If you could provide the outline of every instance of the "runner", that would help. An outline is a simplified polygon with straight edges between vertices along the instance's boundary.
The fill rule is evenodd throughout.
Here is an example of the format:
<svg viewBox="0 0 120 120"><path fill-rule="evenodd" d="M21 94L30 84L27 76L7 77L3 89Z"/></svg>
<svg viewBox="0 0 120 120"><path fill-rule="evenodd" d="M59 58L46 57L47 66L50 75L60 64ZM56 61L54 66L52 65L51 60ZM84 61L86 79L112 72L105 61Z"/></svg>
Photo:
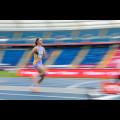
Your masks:
<svg viewBox="0 0 120 120"><path fill-rule="evenodd" d="M33 75L30 77L33 79L31 79L33 83L33 85L30 89L35 92L39 91L36 89L36 85L37 87L39 83L40 84L44 79L47 73L46 74L45 68L42 63L42 59L43 55L46 60L50 55L47 55L47 54L44 47L42 45L42 39L41 38L37 38L35 42L35 46L29 54L28 53L27 59L27 63L28 63L32 55L34 54L34 60L33 65L34 69L36 69L38 71L40 79L37 81Z"/></svg>

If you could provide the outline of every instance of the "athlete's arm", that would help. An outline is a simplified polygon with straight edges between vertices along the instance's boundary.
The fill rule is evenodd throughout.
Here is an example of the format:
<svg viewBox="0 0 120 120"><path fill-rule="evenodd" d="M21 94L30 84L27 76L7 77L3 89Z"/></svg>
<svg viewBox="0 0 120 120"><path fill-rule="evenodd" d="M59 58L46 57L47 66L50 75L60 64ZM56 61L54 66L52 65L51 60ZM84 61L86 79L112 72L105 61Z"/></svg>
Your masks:
<svg viewBox="0 0 120 120"><path fill-rule="evenodd" d="M26 62L27 63L28 63L30 59L35 52L37 52L37 47L35 47L31 50L33 51L30 51L27 57Z"/></svg>
<svg viewBox="0 0 120 120"><path fill-rule="evenodd" d="M50 53L48 56L47 53L44 47L43 48L43 55L45 59L49 58L50 57Z"/></svg>

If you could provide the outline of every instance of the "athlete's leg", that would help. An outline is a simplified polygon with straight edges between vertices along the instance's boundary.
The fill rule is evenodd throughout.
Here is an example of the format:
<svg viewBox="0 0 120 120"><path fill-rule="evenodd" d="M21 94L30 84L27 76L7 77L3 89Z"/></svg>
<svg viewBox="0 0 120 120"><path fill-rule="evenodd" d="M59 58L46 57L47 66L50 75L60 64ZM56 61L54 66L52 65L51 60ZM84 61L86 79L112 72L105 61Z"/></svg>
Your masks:
<svg viewBox="0 0 120 120"><path fill-rule="evenodd" d="M38 84L36 79L34 75L35 74L31 74L31 81L34 85L35 86L39 85ZM33 63L33 68L36 69L37 69L38 66L35 66ZM36 64L37 64L37 63L36 62ZM33 86L33 85L32 84L32 86Z"/></svg>
<svg viewBox="0 0 120 120"><path fill-rule="evenodd" d="M46 74L45 67L42 65L38 67L37 70L39 73L40 78L41 77L38 81L37 83L41 83L45 77L47 73Z"/></svg>
<svg viewBox="0 0 120 120"><path fill-rule="evenodd" d="M31 75L31 81L36 87L38 85L37 80L36 80L34 75Z"/></svg>
<svg viewBox="0 0 120 120"><path fill-rule="evenodd" d="M33 92L39 92L39 90L35 88L38 86L37 80L36 80L34 75L31 75L31 82L33 83L30 87L29 89Z"/></svg>
<svg viewBox="0 0 120 120"><path fill-rule="evenodd" d="M41 67L41 62L39 61L34 61L33 65L34 69L35 69L39 72L37 73L40 73L39 68L40 65ZM38 86L38 84L37 80L36 80L34 75L31 75L31 79L32 83L36 86Z"/></svg>

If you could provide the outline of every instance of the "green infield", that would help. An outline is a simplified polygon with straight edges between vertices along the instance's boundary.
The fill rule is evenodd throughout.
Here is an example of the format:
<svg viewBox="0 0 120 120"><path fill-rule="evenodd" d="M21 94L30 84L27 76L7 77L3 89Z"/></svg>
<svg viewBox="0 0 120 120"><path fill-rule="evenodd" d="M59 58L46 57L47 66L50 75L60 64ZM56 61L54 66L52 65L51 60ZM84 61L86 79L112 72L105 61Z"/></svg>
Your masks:
<svg viewBox="0 0 120 120"><path fill-rule="evenodd" d="M0 77L18 77L16 75L16 71L0 71Z"/></svg>

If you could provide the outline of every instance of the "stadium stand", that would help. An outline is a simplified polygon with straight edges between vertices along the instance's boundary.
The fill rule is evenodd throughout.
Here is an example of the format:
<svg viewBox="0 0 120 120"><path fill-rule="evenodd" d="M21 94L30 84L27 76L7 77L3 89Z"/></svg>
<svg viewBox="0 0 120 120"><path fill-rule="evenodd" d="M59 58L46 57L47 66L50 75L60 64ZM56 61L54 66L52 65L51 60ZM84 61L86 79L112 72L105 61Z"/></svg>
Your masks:
<svg viewBox="0 0 120 120"><path fill-rule="evenodd" d="M70 48L63 48L61 53L57 58L53 64L56 65L68 65L73 61L80 50L80 48L72 48L74 49Z"/></svg>
<svg viewBox="0 0 120 120"><path fill-rule="evenodd" d="M54 62L61 53L62 51L62 49L58 49L54 51L53 51L49 59L46 60L46 63L44 60L44 65L53 65Z"/></svg>
<svg viewBox="0 0 120 120"><path fill-rule="evenodd" d="M71 67L74 68L76 67L76 65L97 65L96 68L103 68L107 67L108 62L109 62L114 55L118 49L119 48L112 48L108 46L78 46L80 47L76 47L60 48L54 48L54 51L52 53L50 58L48 59L44 59L43 57L42 61L44 65L71 65L75 66L75 67ZM2 53L1 56L1 63L4 64L10 64L12 66L16 66L26 64L26 57L30 50L29 48L29 51L26 47L26 49L9 49L5 50L5 51L1 49L0 52ZM27 65L31 65L33 64L34 56L32 56L31 59ZM46 52L49 54L50 52L50 47L46 48Z"/></svg>
<svg viewBox="0 0 120 120"><path fill-rule="evenodd" d="M109 49L109 47L97 47L95 46L91 48L90 49L88 53L85 57L81 63L78 64L80 65L97 65L103 58L106 53Z"/></svg>
<svg viewBox="0 0 120 120"><path fill-rule="evenodd" d="M29 39L33 38L42 37L44 32L40 31L24 31L21 37L23 39Z"/></svg>
<svg viewBox="0 0 120 120"><path fill-rule="evenodd" d="M58 38L70 38L70 36L72 32L73 31L53 31L51 37L51 38L55 38L53 39Z"/></svg>
<svg viewBox="0 0 120 120"><path fill-rule="evenodd" d="M82 48L80 49L78 54L77 54L75 58L71 63L72 66L73 64L73 66L69 68L76 68L77 66L75 65L79 65L79 64L84 58L88 52L90 48L89 46L82 46L84 47L80 47Z"/></svg>
<svg viewBox="0 0 120 120"><path fill-rule="evenodd" d="M111 40L108 38L105 38L101 39L91 39L90 42L109 42Z"/></svg>
<svg viewBox="0 0 120 120"><path fill-rule="evenodd" d="M43 42L44 44L51 43L72 43L89 42L104 42L115 41L119 41L120 32L120 28L112 28L110 29L97 29L83 30L79 30L73 31L75 30L57 31L20 31L20 33L15 31L10 32L2 31L0 33L0 43L4 43L2 42L3 40L5 44L26 44L28 43L33 44L35 39L38 37L39 37L43 38ZM118 37L118 39L115 39L115 37ZM114 36L114 40L113 38Z"/></svg>
<svg viewBox="0 0 120 120"><path fill-rule="evenodd" d="M81 30L79 36L77 37L82 38L89 36L92 37L97 37L99 33L100 30L98 29L95 29L91 30Z"/></svg>
<svg viewBox="0 0 120 120"><path fill-rule="evenodd" d="M6 41L5 44L26 44L26 41Z"/></svg>
<svg viewBox="0 0 120 120"><path fill-rule="evenodd" d="M2 63L7 64L11 64L9 65L15 66L19 61L25 51L26 50L17 50L19 49L15 50L10 50L12 49L8 50L5 50L5 52L3 56Z"/></svg>
<svg viewBox="0 0 120 120"><path fill-rule="evenodd" d="M106 36L111 37L115 35L119 35L120 37L120 28L113 28L109 29Z"/></svg>
<svg viewBox="0 0 120 120"><path fill-rule="evenodd" d="M4 31L5 32L0 32L0 39L6 38L7 39L12 39L13 37L14 32L10 32Z"/></svg>
<svg viewBox="0 0 120 120"><path fill-rule="evenodd" d="M54 43L71 43L90 42L104 42L115 41L113 40L119 41L120 29L120 28L111 28L109 29L103 29L75 30L53 31L21 31L20 33L15 31L11 32L1 31L0 34L0 41L2 41L3 40L5 44L34 44L34 40L38 37L42 37L43 39L43 44ZM98 65L98 66L102 64L103 62L108 60L107 57L112 57L112 54L109 56L109 52L108 51L112 48L106 47L101 47L93 46L95 47L87 48L82 47L76 48L66 48L56 49L52 54L52 58L51 56L48 60L44 59L43 60L43 64L48 65ZM16 50L7 50L1 52L1 63L5 63L8 64L8 63L15 66L18 65L22 65L20 64L25 63L23 57L27 55L27 50L19 50L16 52ZM33 55L32 57L29 64L32 65L33 59ZM50 50L51 49L46 48L47 53L49 54ZM8 39L8 41L5 40L5 41L2 39ZM117 37L116 39L111 37ZM18 54L16 56L15 52L16 53ZM107 63L108 62L104 63L106 65ZM2 42L0 42L0 43L4 43ZM8 60L9 58L9 62Z"/></svg>

